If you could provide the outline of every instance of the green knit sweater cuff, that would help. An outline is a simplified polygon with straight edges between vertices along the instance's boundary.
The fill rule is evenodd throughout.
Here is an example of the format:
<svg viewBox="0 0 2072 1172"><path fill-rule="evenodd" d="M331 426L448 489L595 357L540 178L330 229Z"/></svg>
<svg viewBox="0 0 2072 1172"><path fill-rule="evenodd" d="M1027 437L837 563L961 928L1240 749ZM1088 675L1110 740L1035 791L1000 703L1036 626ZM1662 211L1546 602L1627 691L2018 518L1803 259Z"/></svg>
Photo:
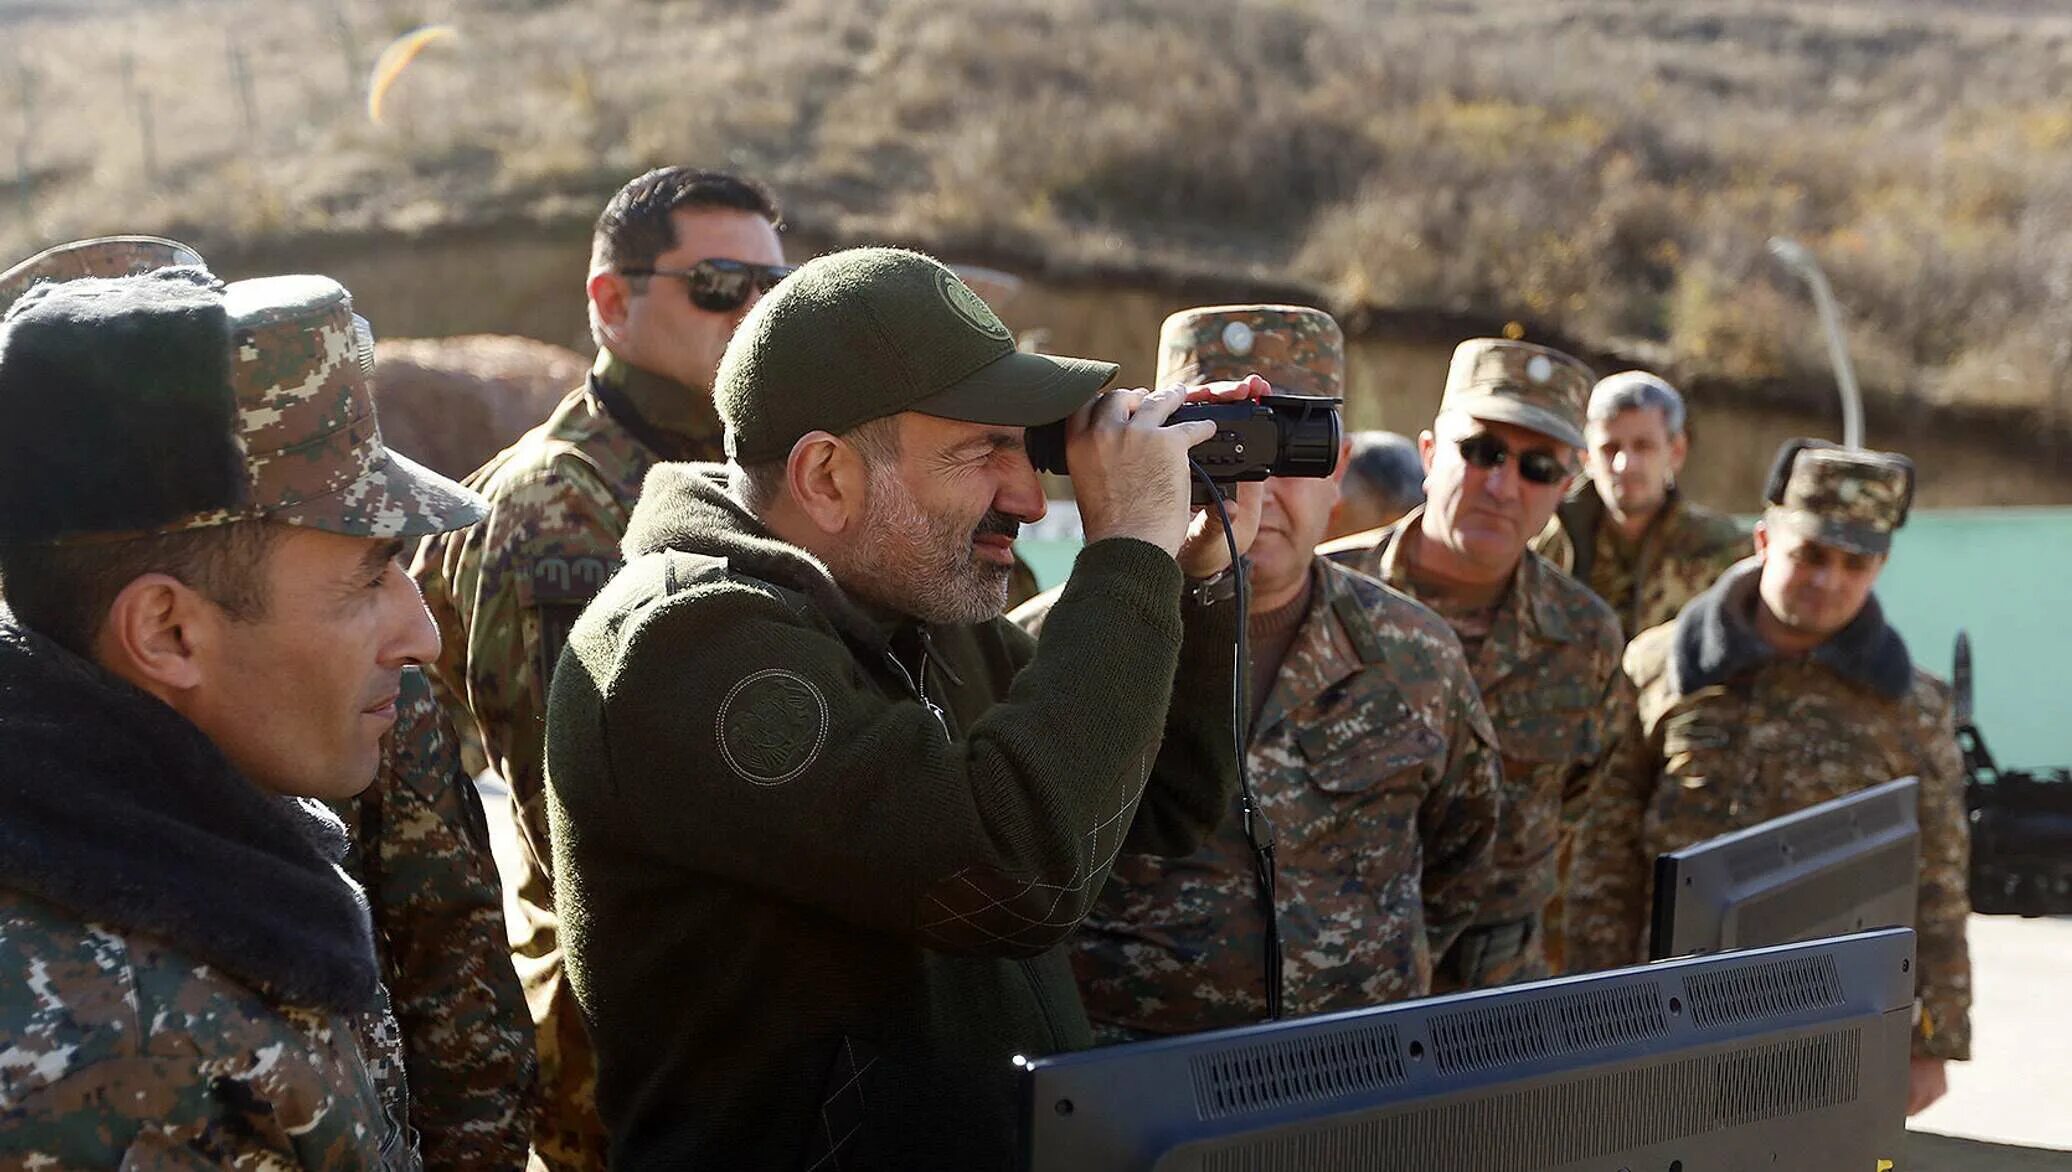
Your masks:
<svg viewBox="0 0 2072 1172"><path fill-rule="evenodd" d="M1112 537L1088 544L1079 551L1060 602L1095 593L1118 602L1176 645L1181 638L1180 597L1185 579L1175 559L1159 547L1133 537Z"/></svg>

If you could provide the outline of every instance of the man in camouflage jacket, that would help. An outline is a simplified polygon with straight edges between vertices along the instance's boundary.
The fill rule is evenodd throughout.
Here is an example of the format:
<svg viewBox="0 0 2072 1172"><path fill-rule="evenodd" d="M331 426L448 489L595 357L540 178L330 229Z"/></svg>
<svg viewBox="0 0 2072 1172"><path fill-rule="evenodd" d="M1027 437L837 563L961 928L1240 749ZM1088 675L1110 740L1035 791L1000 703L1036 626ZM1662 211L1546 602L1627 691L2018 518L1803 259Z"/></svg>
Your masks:
<svg viewBox="0 0 2072 1172"><path fill-rule="evenodd" d="M515 1169L525 1165L530 1138L536 1062L531 1021L510 958L502 895L480 796L461 766L457 738L423 671L413 668L403 672L395 728L385 740L377 783L349 802L332 803L353 837L344 867L365 890L376 929L376 944L398 1028L409 1093L409 1118L420 1135L427 1167L442 1169Z"/></svg>
<svg viewBox="0 0 2072 1172"><path fill-rule="evenodd" d="M1304 1016L1426 996L1434 965L1475 916L1487 876L1498 816L1500 768L1494 737L1456 638L1437 615L1396 591L1314 555L1346 469L1342 452L1336 476L1322 479L1271 479L1250 560L1249 778L1275 843L1284 1014ZM1074 941L1074 969L1095 1035L1114 1041L1234 1026L1264 1019L1265 920L1240 810L1234 806L1213 835L1186 859L1131 853L1122 857ZM1166 319L1157 382L1162 385L1260 374L1278 393L1341 396L1344 345L1330 315L1302 307L1251 305L1186 310ZM1037 629L1054 595L1014 616Z"/></svg>
<svg viewBox="0 0 2072 1172"><path fill-rule="evenodd" d="M597 222L586 292L599 358L585 385L570 392L549 418L467 478L490 501L490 517L476 527L425 543L413 567L444 638L435 681L456 712L465 711L492 770L510 787L518 850L516 963L537 1030L540 1083L533 1140L535 1153L552 1169L602 1168L607 1142L595 1108L595 1066L579 1012L567 990L554 900L544 793L544 722L548 682L569 627L621 563L620 543L644 478L657 461L722 460L722 429L709 392L724 347L747 310L784 270L776 204L762 187L732 176L671 166L635 178L613 197Z"/></svg>
<svg viewBox="0 0 2072 1172"><path fill-rule="evenodd" d="M353 799L331 803L353 837L344 868L368 892L391 1015L365 1015L361 1041L384 1099L417 1128L427 1161L438 1168L487 1169L522 1166L529 1137L534 1058L531 1025L508 955L500 888L472 780L460 772L450 723L436 704L422 671L404 672L396 726L386 740L378 781ZM193 248L149 235L78 240L46 250L0 274L0 312L34 285L91 276L115 277L204 262Z"/></svg>
<svg viewBox="0 0 2072 1172"><path fill-rule="evenodd" d="M1597 592L1615 611L1628 638L1674 618L1681 608L1751 550L1749 534L1740 521L1687 500L1676 484L1689 450L1684 399L1671 385L1648 373L1628 370L1600 381L1592 391L1587 410L1585 467L1590 477L1557 509L1556 522L1535 539L1533 548Z"/></svg>
<svg viewBox="0 0 2072 1172"><path fill-rule="evenodd" d="M1479 987L1544 976L1552 969L1549 936L1559 939L1559 851L1631 705L1631 692L1617 668L1623 642L1616 619L1602 600L1527 548L1527 541L1546 525L1571 478L1582 436L1582 399L1592 380L1587 367L1567 354L1522 342L1477 338L1457 347L1437 419L1418 441L1427 469L1427 503L1390 527L1326 544L1321 552L1404 591L1439 612L1459 636L1503 754L1503 806L1491 882L1473 926L1458 940L1435 974L1435 992Z"/></svg>
<svg viewBox="0 0 2072 1172"><path fill-rule="evenodd" d="M1919 777L1922 862L1917 918L1919 1015L1910 1110L1919 1111L1942 1093L1944 1061L1969 1057L1970 970L1965 937L1969 845L1961 766L1947 685L1914 665L1899 634L1887 624L1871 590L1912 501L1913 467L1904 457L1789 441L1781 452L1756 537L1757 557L1738 565L1671 623L1648 630L1627 649L1623 668L1639 690L1638 710L1591 804L1575 849L1568 923L1568 956L1578 972L1643 960L1655 856L1903 776Z"/></svg>
<svg viewBox="0 0 2072 1172"><path fill-rule="evenodd" d="M322 801L347 799L373 779L404 668L436 652L436 633L397 560L404 538L477 520L479 499L382 447L367 385L372 342L343 289L323 277L280 277L225 286L191 265L128 278L63 280L27 291L0 320L0 398L13 422L0 455L0 569L12 615L0 624L0 755L10 763L0 794L0 970L30 975L0 995L0 1155L9 1167L418 1167L400 1081L379 1093L358 1035L379 1036L386 1008L366 903L338 866L347 838Z"/></svg>

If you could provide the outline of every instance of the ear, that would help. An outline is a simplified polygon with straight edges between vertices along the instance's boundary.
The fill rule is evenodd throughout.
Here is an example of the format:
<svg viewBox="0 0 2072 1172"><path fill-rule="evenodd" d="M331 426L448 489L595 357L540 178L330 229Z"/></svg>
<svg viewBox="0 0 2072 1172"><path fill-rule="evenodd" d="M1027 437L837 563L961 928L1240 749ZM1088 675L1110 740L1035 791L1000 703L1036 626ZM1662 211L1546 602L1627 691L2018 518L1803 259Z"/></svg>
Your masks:
<svg viewBox="0 0 2072 1172"><path fill-rule="evenodd" d="M164 573L147 573L127 584L112 603L95 642L96 657L106 669L160 698L189 691L202 683L203 672L199 652L213 638L213 627L224 617L189 586Z"/></svg>
<svg viewBox="0 0 2072 1172"><path fill-rule="evenodd" d="M1755 553L1760 557L1765 555L1768 547L1769 539L1766 523L1759 519L1755 524L1753 530L1753 541Z"/></svg>
<svg viewBox="0 0 2072 1172"><path fill-rule="evenodd" d="M1684 467L1689 448L1689 439L1686 432L1678 431L1671 437L1669 447L1669 468L1672 477L1679 475Z"/></svg>
<svg viewBox="0 0 2072 1172"><path fill-rule="evenodd" d="M609 339L616 343L621 342L633 295L630 279L608 270L591 273L586 282L586 294L594 312L601 331Z"/></svg>
<svg viewBox="0 0 2072 1172"><path fill-rule="evenodd" d="M1427 429L1420 432L1417 442L1419 454L1424 471L1429 474L1432 470L1436 448L1436 437L1432 430Z"/></svg>
<svg viewBox="0 0 2072 1172"><path fill-rule="evenodd" d="M1348 470L1348 466L1352 451L1352 439L1350 435L1344 435L1341 440L1336 464L1330 478L1335 488L1341 486Z"/></svg>
<svg viewBox="0 0 2072 1172"><path fill-rule="evenodd" d="M796 441L787 459L786 480L792 499L813 525L829 536L841 535L860 522L867 504L869 474L861 454L851 444L826 431L812 431Z"/></svg>

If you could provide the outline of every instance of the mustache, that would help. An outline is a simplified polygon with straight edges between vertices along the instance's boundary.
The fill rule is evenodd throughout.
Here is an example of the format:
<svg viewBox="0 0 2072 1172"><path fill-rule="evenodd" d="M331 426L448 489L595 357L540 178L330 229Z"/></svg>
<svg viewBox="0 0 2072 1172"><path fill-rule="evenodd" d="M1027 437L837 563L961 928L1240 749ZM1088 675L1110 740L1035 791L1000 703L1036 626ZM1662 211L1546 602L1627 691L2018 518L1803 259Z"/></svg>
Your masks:
<svg viewBox="0 0 2072 1172"><path fill-rule="evenodd" d="M981 520L973 532L973 539L985 536L1002 536L1011 540L1017 537L1021 523L1017 518L996 510L989 510Z"/></svg>

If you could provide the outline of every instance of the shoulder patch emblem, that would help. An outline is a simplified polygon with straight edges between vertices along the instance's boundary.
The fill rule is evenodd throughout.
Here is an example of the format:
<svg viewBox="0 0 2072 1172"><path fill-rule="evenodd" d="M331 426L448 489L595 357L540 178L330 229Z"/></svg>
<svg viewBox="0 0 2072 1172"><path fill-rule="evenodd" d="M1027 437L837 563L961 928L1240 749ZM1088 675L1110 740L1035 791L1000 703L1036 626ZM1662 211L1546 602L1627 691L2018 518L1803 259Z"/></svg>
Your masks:
<svg viewBox="0 0 2072 1172"><path fill-rule="evenodd" d="M722 755L730 769L750 783L762 786L778 786L797 777L814 762L824 745L829 725L828 705L819 687L794 672L771 668L751 675L732 686L719 708L714 731Z"/></svg>
<svg viewBox="0 0 2072 1172"><path fill-rule="evenodd" d="M620 567L620 560L589 555L570 556L549 556L536 559L530 565L530 585L535 603L563 603L586 604L593 598Z"/></svg>

